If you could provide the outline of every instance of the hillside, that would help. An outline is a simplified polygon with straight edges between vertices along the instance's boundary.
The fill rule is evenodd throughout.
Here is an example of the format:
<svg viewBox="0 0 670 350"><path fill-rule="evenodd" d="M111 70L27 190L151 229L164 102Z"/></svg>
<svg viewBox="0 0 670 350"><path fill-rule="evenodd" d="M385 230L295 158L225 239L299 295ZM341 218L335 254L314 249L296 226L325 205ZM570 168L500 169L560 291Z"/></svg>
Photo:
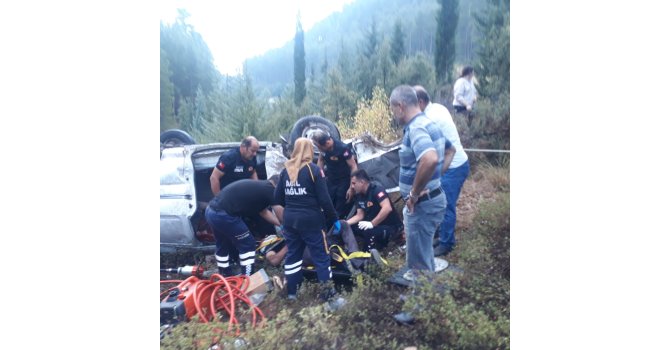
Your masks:
<svg viewBox="0 0 670 350"><path fill-rule="evenodd" d="M305 44L307 76L322 74L326 56L329 65L336 63L342 51L348 56L354 56L362 46L374 20L380 42L391 37L396 19L401 21L405 37L406 54L411 55L422 51L432 56L435 43L436 16L439 6L437 0L358 0L344 7L342 12L334 13L305 32ZM247 71L251 77L257 90L261 91L266 89L274 96L278 95L285 86L293 83L293 38L281 47L269 51L264 54L245 61ZM460 12L456 38L456 62L472 63L476 57L477 41L478 34L475 28L474 14L481 11L486 4L486 0L460 1Z"/></svg>
<svg viewBox="0 0 670 350"><path fill-rule="evenodd" d="M231 336L220 338L220 331L227 323L200 324L194 321L181 324L174 328L171 335L161 340L161 349L208 349L213 342L227 348L234 343L246 343L249 349L401 349L413 345L421 349L509 349L510 334L509 213L509 167L497 167L481 162L473 168L473 172L464 185L458 205L456 237L459 243L447 259L453 267L438 275L435 285L449 285L450 293L438 293L430 284L421 286L413 296L403 287L387 283L387 279L404 263L405 253L400 246L393 243L381 252L391 266L380 270L372 268L355 282L355 288L340 286L342 294L348 301L347 306L335 313L326 313L317 297L317 283L303 283L298 302L292 303L286 300L286 291L276 290L269 294L259 306L268 320L262 328L250 329L249 320L244 319L240 338ZM409 310L416 304L424 310L417 314L417 323L410 327L398 325L391 316L401 310ZM188 256L186 260L171 256L161 258L161 267L198 263L209 260L202 256ZM266 266L268 274L283 277L282 270ZM406 303L401 295L409 297ZM175 276L160 276L168 279ZM210 268L216 266L210 261Z"/></svg>

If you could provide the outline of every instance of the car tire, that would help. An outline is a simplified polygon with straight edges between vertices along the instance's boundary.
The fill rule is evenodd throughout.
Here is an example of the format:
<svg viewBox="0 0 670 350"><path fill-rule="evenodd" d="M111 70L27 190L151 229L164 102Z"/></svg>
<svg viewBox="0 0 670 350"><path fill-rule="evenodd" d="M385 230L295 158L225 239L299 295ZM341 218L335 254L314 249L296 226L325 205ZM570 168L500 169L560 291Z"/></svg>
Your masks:
<svg viewBox="0 0 670 350"><path fill-rule="evenodd" d="M318 129L329 133L333 139L341 140L339 131L332 121L319 116L305 116L296 121L289 136L289 144L291 148L294 146L296 140L301 137L308 137L310 134Z"/></svg>
<svg viewBox="0 0 670 350"><path fill-rule="evenodd" d="M171 129L161 133L160 138L161 145L168 147L172 147L179 146L196 144L195 140L186 132L182 130L178 129Z"/></svg>

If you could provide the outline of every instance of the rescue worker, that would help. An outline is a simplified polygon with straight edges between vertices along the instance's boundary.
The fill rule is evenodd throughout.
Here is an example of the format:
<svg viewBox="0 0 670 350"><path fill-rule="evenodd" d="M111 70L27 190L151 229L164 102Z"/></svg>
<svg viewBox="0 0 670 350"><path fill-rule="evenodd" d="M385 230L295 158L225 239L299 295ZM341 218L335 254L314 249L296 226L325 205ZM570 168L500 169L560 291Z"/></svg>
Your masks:
<svg viewBox="0 0 670 350"><path fill-rule="evenodd" d="M226 186L235 181L242 179L251 179L258 180L258 176L255 170L257 164L256 155L260 147L258 140L252 136L248 136L241 141L240 149L232 149L222 154L218 160L210 176L210 186L214 197Z"/></svg>
<svg viewBox="0 0 670 350"><path fill-rule="evenodd" d="M275 203L274 191L278 176L266 181L261 181L245 179L237 181L227 186L210 201L205 213L206 220L214 232L217 249L215 255L220 274L227 277L232 275L230 256L230 250L234 246L239 253L239 263L242 268L242 274L248 275L252 274L255 257L256 242L242 218L244 216L258 215L271 224L281 226L278 217L282 217L283 209ZM268 210L271 205L275 213Z"/></svg>
<svg viewBox="0 0 670 350"><path fill-rule="evenodd" d="M284 235L288 249L284 265L284 271L287 281L288 300L296 300L298 287L303 280L302 269L304 247L309 249L316 269L318 281L322 284L320 296L322 300L329 301L329 307L336 309L344 303L344 299L335 297L336 293L332 283L332 274L330 266L330 258L325 235L323 229L327 223L334 226L333 233L339 233L341 227L327 190L325 176L322 170L312 163L313 155L313 144L308 138L297 138L291 158L285 164L285 169L281 172L279 181L275 190L275 203L284 206L283 227L285 231ZM325 212L326 222L322 210Z"/></svg>
<svg viewBox="0 0 670 350"><path fill-rule="evenodd" d="M321 152L318 160L317 165L323 169L325 164L325 171L327 178L327 183L328 191L338 216L338 218L345 219L351 208L351 199L353 199L353 191L349 191L349 184L350 174L357 169L357 164L352 152L347 145L340 141L332 138L328 133L321 131L317 131L313 136L313 141Z"/></svg>
<svg viewBox="0 0 670 350"><path fill-rule="evenodd" d="M243 179L251 179L258 180L258 176L256 171L257 161L256 156L260 146L258 140L252 136L247 136L242 140L239 148L230 150L222 154L219 158L214 168L210 177L210 185L212 193L216 195L225 187L235 181ZM253 215L243 217L244 222L250 229L253 234L259 239L274 232L273 227L255 213Z"/></svg>
<svg viewBox="0 0 670 350"><path fill-rule="evenodd" d="M351 187L355 193L356 214L346 221L352 228L355 235L362 237L365 243L364 247L365 251L369 251L373 248L379 250L384 248L391 237L395 235L402 228L402 224L398 215L394 209L387 193L383 187L377 183L371 182L369 177L365 170L360 169L355 171L351 174Z"/></svg>

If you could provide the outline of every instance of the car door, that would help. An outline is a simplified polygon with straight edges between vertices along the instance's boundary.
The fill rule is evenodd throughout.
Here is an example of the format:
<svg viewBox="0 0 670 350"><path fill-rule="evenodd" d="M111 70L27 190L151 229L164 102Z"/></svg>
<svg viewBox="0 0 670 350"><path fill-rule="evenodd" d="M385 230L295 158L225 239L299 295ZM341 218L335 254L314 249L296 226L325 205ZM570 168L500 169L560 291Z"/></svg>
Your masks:
<svg viewBox="0 0 670 350"><path fill-rule="evenodd" d="M179 147L169 148L162 151L160 165L160 237L161 249L170 247L189 246L197 243L190 220L196 211L196 205L193 164L190 156L196 146Z"/></svg>

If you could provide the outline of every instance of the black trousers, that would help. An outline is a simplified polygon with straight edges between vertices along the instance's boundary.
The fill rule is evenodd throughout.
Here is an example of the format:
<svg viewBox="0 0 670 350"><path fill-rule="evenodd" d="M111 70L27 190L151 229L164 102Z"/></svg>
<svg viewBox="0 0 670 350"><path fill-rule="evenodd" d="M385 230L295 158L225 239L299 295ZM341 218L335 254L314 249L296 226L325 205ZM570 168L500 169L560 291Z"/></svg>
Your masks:
<svg viewBox="0 0 670 350"><path fill-rule="evenodd" d="M363 230L359 229L357 224L353 224L352 228L354 235L362 238L364 243L363 246L364 251L368 251L373 248L380 250L386 247L388 243L389 239L399 228L395 226L380 225L367 230Z"/></svg>
<svg viewBox="0 0 670 350"><path fill-rule="evenodd" d="M349 179L342 179L344 180L327 181L328 191L336 211L339 219L345 219L351 209L353 204L353 200L349 203L346 202L346 193L350 186Z"/></svg>

